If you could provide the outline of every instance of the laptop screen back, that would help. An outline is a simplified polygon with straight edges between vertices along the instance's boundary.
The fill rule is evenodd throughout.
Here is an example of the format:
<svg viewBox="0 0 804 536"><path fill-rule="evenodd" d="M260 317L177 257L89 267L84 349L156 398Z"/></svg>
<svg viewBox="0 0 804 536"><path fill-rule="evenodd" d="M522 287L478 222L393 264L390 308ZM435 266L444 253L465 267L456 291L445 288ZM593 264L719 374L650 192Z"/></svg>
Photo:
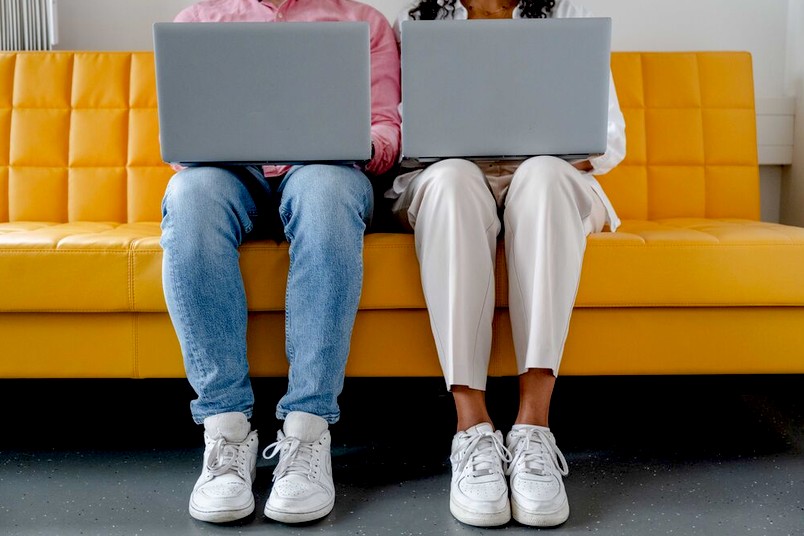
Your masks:
<svg viewBox="0 0 804 536"><path fill-rule="evenodd" d="M523 158L536 155L582 157L605 153L610 75L610 46L611 20L607 18L579 18L575 19L536 19L445 21L404 21L401 26L402 46L402 151L404 157L422 160L452 157L479 158Z"/></svg>
<svg viewBox="0 0 804 536"><path fill-rule="evenodd" d="M369 160L371 151L370 122L369 26L363 22L246 23L155 23L154 34L158 103L162 157L166 162L189 163L224 162L228 163L277 164L308 162L356 162Z"/></svg>

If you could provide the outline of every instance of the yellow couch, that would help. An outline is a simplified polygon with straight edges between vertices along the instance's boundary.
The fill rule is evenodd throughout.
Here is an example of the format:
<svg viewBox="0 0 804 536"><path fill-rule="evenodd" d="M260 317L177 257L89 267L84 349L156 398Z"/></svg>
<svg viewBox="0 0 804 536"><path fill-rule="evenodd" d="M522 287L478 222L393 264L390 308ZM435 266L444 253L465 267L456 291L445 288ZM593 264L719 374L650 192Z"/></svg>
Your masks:
<svg viewBox="0 0 804 536"><path fill-rule="evenodd" d="M601 180L624 222L619 232L591 235L562 369L563 374L804 373L804 229L759 222L759 191L751 57L744 53L614 53L611 64L627 124L628 159ZM179 377L184 374L179 350L161 291L160 200L172 171L160 160L152 54L96 52L0 53L0 377ZM347 373L352 376L440 376L421 289L412 236L379 232L366 237L364 290ZM287 270L287 245L263 240L241 248L250 311L249 352L252 373L257 376L285 375L282 278L264 276ZM491 374L514 374L513 349L507 315L504 257L498 255L497 312Z"/></svg>

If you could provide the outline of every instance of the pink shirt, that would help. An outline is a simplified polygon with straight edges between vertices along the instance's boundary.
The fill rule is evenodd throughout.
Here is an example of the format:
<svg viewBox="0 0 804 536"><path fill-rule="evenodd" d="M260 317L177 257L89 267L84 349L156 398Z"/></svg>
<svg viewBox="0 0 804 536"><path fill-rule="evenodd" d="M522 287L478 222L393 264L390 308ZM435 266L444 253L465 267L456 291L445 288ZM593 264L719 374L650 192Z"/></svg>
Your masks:
<svg viewBox="0 0 804 536"><path fill-rule="evenodd" d="M372 7L352 0L285 0L278 8L268 1L250 0L205 0L181 10L174 22L222 22L245 21L257 22L312 21L366 21L370 23L371 87L371 136L374 147L374 156L366 167L367 171L374 174L385 173L398 159L400 144L400 118L398 110L400 99L400 64L398 48L394 34L385 16ZM285 173L290 166L264 166L265 176L277 176Z"/></svg>

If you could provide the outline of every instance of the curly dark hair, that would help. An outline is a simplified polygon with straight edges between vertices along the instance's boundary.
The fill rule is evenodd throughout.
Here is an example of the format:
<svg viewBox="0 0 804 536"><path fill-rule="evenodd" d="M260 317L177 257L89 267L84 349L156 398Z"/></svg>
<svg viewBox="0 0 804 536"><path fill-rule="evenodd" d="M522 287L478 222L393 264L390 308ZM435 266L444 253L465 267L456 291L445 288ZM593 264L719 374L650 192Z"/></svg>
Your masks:
<svg viewBox="0 0 804 536"><path fill-rule="evenodd" d="M422 0L408 12L412 20L434 20L451 18L451 14L454 12L456 0L437 0ZM555 5L555 0L520 0L519 5L520 11L522 18L547 18Z"/></svg>

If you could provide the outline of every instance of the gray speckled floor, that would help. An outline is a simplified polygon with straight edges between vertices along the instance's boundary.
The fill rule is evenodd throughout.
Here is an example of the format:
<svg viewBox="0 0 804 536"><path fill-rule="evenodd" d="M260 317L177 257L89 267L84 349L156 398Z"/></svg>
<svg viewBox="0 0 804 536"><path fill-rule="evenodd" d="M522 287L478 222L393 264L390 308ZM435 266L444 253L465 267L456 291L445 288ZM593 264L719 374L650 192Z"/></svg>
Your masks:
<svg viewBox="0 0 804 536"><path fill-rule="evenodd" d="M192 395L183 381L9 381L0 381L0 401L6 409L4 430L0 438L0 535L69 535L256 534L409 535L531 533L535 530L512 523L499 529L473 529L454 520L448 512L449 471L446 457L455 420L450 402L439 379L349 379L342 400L343 420L332 428L337 498L335 509L326 519L299 527L267 521L261 511L269 489L273 462L260 460L255 488L259 512L245 520L222 527L195 521L186 513L188 496L200 468L201 431L189 422L187 405ZM569 521L553 532L557 534L656 535L804 535L804 377L755 376L747 377L597 378L561 378L554 401L552 425L571 467L566 480L572 511ZM254 422L264 446L272 441L277 425L270 410L284 387L280 380L256 380L257 405ZM499 428L508 428L516 403L516 384L510 379L494 379L489 386L492 413ZM34 395L56 412L52 417L34 410L27 401ZM373 418L373 410L385 411L386 419Z"/></svg>

